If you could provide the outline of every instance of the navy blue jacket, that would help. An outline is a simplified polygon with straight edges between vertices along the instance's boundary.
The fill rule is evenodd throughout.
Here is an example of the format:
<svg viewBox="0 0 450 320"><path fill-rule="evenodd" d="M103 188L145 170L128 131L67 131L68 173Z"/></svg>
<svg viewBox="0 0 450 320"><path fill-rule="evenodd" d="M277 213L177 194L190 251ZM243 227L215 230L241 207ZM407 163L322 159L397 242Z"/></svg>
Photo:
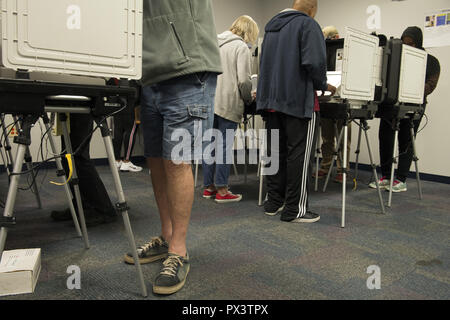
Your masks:
<svg viewBox="0 0 450 320"><path fill-rule="evenodd" d="M276 15L266 26L260 61L260 70L257 94L257 107L258 111L271 109L298 118L312 118L314 106L314 90L327 90L327 73L326 46L322 31L318 23L306 14L295 10L289 10Z"/></svg>

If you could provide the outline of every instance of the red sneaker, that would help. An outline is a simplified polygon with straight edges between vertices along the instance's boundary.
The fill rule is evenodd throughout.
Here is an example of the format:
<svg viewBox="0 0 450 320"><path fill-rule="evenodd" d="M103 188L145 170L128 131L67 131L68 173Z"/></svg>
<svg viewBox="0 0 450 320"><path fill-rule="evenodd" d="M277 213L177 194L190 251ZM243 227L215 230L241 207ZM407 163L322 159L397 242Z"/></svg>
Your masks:
<svg viewBox="0 0 450 320"><path fill-rule="evenodd" d="M233 194L230 192L227 193L227 194L223 196L218 193L217 192L215 201L218 203L225 203L238 202L242 200L242 195L237 195Z"/></svg>
<svg viewBox="0 0 450 320"><path fill-rule="evenodd" d="M203 194L203 198L208 199L210 199L216 196L217 192L217 190L213 191L209 190L210 189L205 189Z"/></svg>
<svg viewBox="0 0 450 320"><path fill-rule="evenodd" d="M342 184L343 182L343 174L341 173L339 173L335 176L334 181L335 183L339 183Z"/></svg>
<svg viewBox="0 0 450 320"><path fill-rule="evenodd" d="M327 176L328 172L321 169L318 172L318 178L321 179ZM315 178L316 176L316 172L313 172L312 177Z"/></svg>

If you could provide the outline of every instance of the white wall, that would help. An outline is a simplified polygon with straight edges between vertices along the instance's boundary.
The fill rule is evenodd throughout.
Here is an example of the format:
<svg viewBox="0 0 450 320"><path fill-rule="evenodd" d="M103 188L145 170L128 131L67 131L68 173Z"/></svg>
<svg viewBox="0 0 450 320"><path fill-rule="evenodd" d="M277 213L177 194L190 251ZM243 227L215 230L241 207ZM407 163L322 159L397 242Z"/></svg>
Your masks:
<svg viewBox="0 0 450 320"><path fill-rule="evenodd" d="M399 37L406 27L414 25L422 26L425 12L434 9L441 9L450 6L450 0L410 0L393 2L389 0L319 0L319 10L316 18L322 26L334 24L343 34L344 27L348 26L369 32L366 25L368 15L366 11L367 7L374 4L381 7L381 29L377 32L392 36ZM445 147L448 143L445 138L450 137L450 126L447 122L450 118L450 73L448 67L450 63L450 47L444 47L427 50L438 58L441 64L441 78L437 89L429 98L427 113L429 120L429 125L418 135L417 144L421 171L425 173L450 176L450 167L448 163L450 159L450 148ZM253 17L258 23L262 33L265 25L273 16L283 9L292 6L292 0L212 0L218 33L228 29L232 22L240 15L247 14ZM105 153L102 141L97 132L91 144L91 158L105 158ZM372 147L378 164L378 119L370 122L371 130L370 135ZM39 130L35 129L33 133L35 143L32 147L32 153L37 154ZM361 154L363 163L368 163L367 151L364 146ZM353 129L353 148L357 140L357 130ZM142 146L137 145L135 154L142 154ZM350 160L354 161L355 157L353 153Z"/></svg>
<svg viewBox="0 0 450 320"><path fill-rule="evenodd" d="M400 37L404 29L409 26L419 26L423 29L425 12L436 9L450 8L450 0L409 0L401 1L379 0L319 0L319 8L316 20L323 26L334 25L341 31L341 36L345 36L344 32L346 25L367 32L372 32L367 27L367 20L369 16L366 11L370 5L378 5L381 9L381 29L376 32L389 36ZM434 93L428 97L429 103L427 109L427 114L429 122L425 129L418 135L417 140L418 157L420 158L419 167L421 172L450 177L450 148L448 148L450 136L450 127L449 123L450 115L450 46L446 47L436 48L426 50L440 60L441 67L441 75L438 86ZM279 0L275 1L265 0L265 20L267 21L279 11L292 5L292 0ZM371 145L376 157L376 162L379 163L378 148L378 134L379 120L375 120L368 123L371 127L370 134ZM369 163L366 149L363 144L361 155L363 163ZM357 127L353 126L353 141L352 146L354 151L357 140ZM351 154L351 161L355 161L355 155ZM424 127L425 119L420 126Z"/></svg>

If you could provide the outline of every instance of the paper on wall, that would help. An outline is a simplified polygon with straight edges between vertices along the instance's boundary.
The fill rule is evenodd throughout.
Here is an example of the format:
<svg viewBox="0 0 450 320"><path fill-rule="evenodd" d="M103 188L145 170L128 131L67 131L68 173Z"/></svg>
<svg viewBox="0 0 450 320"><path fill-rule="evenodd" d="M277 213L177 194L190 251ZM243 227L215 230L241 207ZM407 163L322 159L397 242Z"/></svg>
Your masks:
<svg viewBox="0 0 450 320"><path fill-rule="evenodd" d="M425 14L424 21L424 47L427 48L437 47L450 46L450 8L446 9L438 10L431 11Z"/></svg>

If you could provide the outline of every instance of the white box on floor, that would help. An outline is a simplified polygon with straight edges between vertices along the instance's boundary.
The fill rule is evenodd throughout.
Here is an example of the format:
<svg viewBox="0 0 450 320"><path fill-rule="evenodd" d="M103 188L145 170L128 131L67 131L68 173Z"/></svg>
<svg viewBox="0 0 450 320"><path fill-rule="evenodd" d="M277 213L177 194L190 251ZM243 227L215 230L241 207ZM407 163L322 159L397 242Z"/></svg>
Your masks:
<svg viewBox="0 0 450 320"><path fill-rule="evenodd" d="M29 293L33 293L41 270L41 249L22 249L20 250L4 251L0 263L0 296L23 294Z"/></svg>

